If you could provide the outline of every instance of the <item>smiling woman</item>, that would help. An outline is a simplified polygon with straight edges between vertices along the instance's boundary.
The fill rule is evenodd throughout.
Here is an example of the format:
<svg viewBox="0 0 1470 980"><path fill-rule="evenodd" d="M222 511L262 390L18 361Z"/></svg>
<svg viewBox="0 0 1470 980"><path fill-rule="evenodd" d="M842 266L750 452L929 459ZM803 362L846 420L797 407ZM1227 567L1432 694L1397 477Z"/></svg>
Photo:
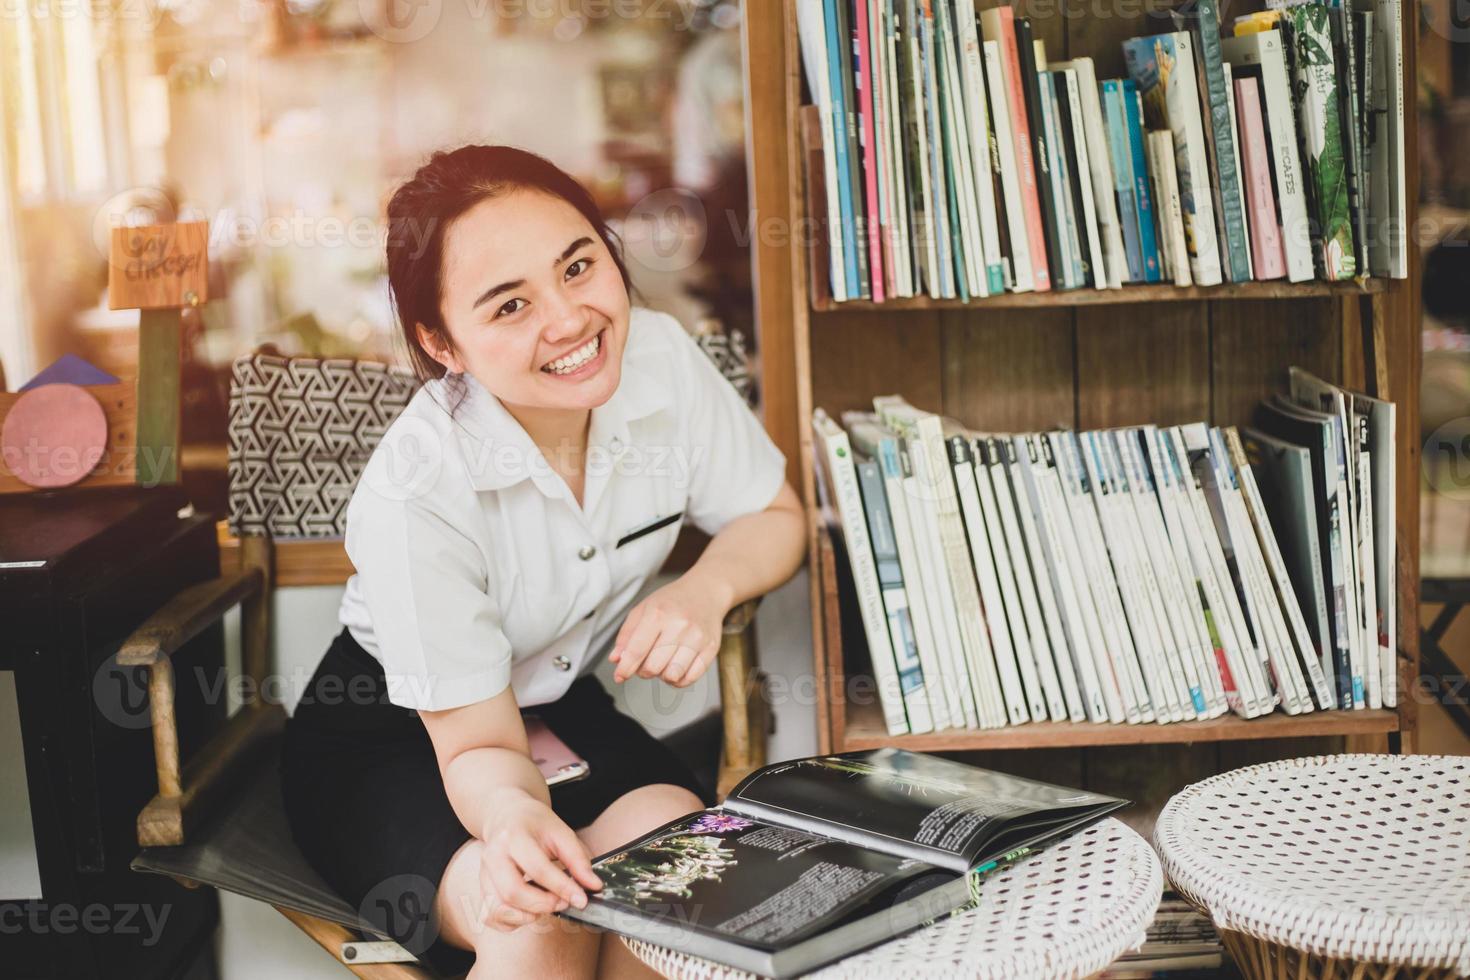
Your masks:
<svg viewBox="0 0 1470 980"><path fill-rule="evenodd" d="M474 963L470 975L637 976L645 971L621 945L590 929L548 916L601 887L588 859L708 802L694 776L659 742L618 710L591 672L605 654L617 664L615 680L687 686L704 673L717 653L722 618L734 605L779 585L798 567L806 535L800 504L784 478L784 459L734 390L673 317L632 306L620 249L583 188L541 157L507 147L469 146L435 155L392 197L387 265L397 313L423 385L376 448L348 508L346 546L355 570L339 611L342 626L288 727L281 774L292 829L307 859L371 921L447 973ZM519 709L534 705L547 726L591 766L588 778L548 788L531 758ZM713 537L704 554L684 576L634 603L664 561L685 519Z"/></svg>

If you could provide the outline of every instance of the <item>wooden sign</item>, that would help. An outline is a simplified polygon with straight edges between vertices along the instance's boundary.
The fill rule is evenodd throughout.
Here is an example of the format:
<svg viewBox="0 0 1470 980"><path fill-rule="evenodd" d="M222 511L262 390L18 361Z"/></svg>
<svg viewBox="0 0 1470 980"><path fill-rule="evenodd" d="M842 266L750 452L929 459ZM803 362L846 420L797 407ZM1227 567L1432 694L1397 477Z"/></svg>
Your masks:
<svg viewBox="0 0 1470 980"><path fill-rule="evenodd" d="M112 228L109 257L108 303L111 309L174 309L202 304L207 298L207 257L208 223L200 222Z"/></svg>

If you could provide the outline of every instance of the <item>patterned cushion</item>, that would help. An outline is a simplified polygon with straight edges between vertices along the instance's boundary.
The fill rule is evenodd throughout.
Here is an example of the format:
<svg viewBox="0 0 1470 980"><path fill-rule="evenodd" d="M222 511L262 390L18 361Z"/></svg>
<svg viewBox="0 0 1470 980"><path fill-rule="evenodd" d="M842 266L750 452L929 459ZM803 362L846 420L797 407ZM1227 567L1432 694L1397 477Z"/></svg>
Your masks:
<svg viewBox="0 0 1470 980"><path fill-rule="evenodd" d="M356 482L377 442L418 388L412 373L378 363L345 359L290 358L258 353L237 360L233 367L229 416L229 528L234 535L269 535L277 537L342 537L345 532L345 511Z"/></svg>
<svg viewBox="0 0 1470 980"><path fill-rule="evenodd" d="M229 527L232 534L295 538L344 537L346 508L357 481L374 447L419 387L413 373L376 362L283 356L260 352L234 361L229 412ZM753 385L742 335L715 333L696 336L695 340L746 400L751 401Z"/></svg>

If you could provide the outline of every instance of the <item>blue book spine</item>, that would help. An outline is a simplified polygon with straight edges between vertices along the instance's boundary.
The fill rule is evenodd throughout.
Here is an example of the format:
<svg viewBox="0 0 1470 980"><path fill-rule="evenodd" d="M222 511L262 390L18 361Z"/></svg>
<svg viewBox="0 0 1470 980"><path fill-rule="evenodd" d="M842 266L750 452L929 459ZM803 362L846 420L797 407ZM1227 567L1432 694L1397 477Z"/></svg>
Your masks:
<svg viewBox="0 0 1470 980"><path fill-rule="evenodd" d="M867 245L858 241L853 205L854 190L850 184L851 170L848 159L846 138L848 115L839 53L844 42L839 33L836 4L845 0L828 1L824 5L824 21L826 26L828 57L834 136L833 142L836 158L837 179L845 262L846 296L857 297L860 293L860 276L858 271L856 250Z"/></svg>
<svg viewBox="0 0 1470 980"><path fill-rule="evenodd" d="M1162 277L1155 232L1154 209L1149 184L1149 177L1144 146L1141 103L1135 83L1131 79L1123 81L1123 98L1133 166L1135 201L1138 219L1139 245L1144 271L1144 281L1152 283L1161 281Z"/></svg>
<svg viewBox="0 0 1470 980"><path fill-rule="evenodd" d="M911 695L923 688L924 678L914 633L892 520L879 464L871 459L856 463L858 480L869 529L880 587L882 591L897 663L901 689L905 695Z"/></svg>
<svg viewBox="0 0 1470 980"><path fill-rule="evenodd" d="M1114 180L1114 189L1118 198L1120 224L1122 228L1128 272L1127 280L1131 282L1144 281L1143 267L1139 243L1138 221L1133 188L1132 157L1127 138L1126 114L1123 109L1123 88L1120 80L1106 80L1100 84Z"/></svg>

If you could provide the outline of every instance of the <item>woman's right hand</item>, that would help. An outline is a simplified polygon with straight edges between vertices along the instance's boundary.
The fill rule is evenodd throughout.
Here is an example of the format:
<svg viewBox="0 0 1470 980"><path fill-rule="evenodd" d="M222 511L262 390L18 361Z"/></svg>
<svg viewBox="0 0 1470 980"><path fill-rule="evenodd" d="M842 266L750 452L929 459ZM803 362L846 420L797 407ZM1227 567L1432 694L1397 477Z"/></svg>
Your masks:
<svg viewBox="0 0 1470 980"><path fill-rule="evenodd" d="M569 906L586 907L586 889L598 890L602 884L592 868L590 854L576 833L543 802L509 787L502 798L494 801L482 832L481 888L490 906L483 917L487 924L508 932Z"/></svg>

